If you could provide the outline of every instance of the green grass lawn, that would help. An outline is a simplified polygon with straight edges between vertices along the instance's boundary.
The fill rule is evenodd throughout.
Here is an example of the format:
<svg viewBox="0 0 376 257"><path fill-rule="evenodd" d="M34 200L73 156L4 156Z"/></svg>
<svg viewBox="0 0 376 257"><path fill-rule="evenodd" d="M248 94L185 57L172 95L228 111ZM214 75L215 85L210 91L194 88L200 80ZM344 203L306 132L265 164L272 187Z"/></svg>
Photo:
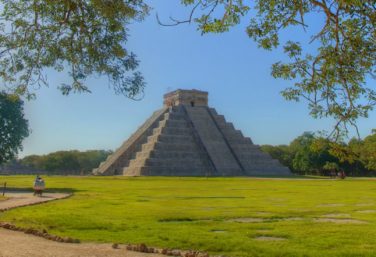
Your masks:
<svg viewBox="0 0 376 257"><path fill-rule="evenodd" d="M368 179L325 180L315 179L285 179L281 180L262 178L156 178L148 177L136 178L114 177L45 177L47 187L56 190L72 191L75 195L70 198L41 205L15 209L0 214L0 220L9 221L21 226L47 229L50 233L62 236L68 236L86 241L130 243L145 243L151 246L203 250L211 253L232 256L376 256L376 180ZM9 187L23 188L32 185L33 177L22 176L12 177L0 177L0 181L7 181Z"/></svg>

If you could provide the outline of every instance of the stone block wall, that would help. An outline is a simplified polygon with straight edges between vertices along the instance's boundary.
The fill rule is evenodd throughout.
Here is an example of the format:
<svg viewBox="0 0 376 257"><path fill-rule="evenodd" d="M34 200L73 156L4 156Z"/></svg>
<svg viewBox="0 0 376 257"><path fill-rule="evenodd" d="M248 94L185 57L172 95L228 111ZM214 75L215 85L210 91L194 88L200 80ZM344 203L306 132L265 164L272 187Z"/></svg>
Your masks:
<svg viewBox="0 0 376 257"><path fill-rule="evenodd" d="M236 129L232 123L226 121L223 115L219 115L214 109L208 107L208 93L196 90L177 90L165 95L163 109L156 112L112 155L92 173L102 175L151 176L241 176L264 175L291 175L290 170L260 150L259 146L255 145L249 137L244 137L241 131Z"/></svg>

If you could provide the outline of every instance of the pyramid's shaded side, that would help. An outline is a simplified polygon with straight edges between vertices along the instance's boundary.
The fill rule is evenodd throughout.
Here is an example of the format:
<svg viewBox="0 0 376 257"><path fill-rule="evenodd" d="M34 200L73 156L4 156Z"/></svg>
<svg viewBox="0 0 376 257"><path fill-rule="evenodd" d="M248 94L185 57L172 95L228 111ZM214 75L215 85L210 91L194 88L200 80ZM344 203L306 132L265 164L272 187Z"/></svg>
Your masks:
<svg viewBox="0 0 376 257"><path fill-rule="evenodd" d="M128 176L237 176L270 175L283 176L291 174L290 170L260 150L259 146L253 144L250 138L244 137L240 131L235 129L233 125L227 122L222 115L218 115L214 109L204 105L199 106L180 104L181 105L167 107L153 114L151 118L142 126L112 155L94 171L95 174L110 175L122 174Z"/></svg>

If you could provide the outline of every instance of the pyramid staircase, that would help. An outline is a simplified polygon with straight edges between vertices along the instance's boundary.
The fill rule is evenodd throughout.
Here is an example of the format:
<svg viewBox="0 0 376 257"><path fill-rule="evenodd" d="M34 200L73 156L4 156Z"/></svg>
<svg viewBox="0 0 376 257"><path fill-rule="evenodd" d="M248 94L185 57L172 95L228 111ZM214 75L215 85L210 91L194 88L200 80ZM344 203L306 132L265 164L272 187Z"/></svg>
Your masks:
<svg viewBox="0 0 376 257"><path fill-rule="evenodd" d="M117 149L114 153L108 156L104 162L100 163L99 167L94 169L92 173L95 175L123 175L123 168L129 165L130 160L134 159L137 152L141 150L141 146L147 141L147 137L152 131L158 125L160 120L162 119L168 108L166 107L162 109L154 112L150 118L141 126L140 126L136 132L129 137L129 139L124 142L121 147Z"/></svg>
<svg viewBox="0 0 376 257"><path fill-rule="evenodd" d="M219 115L214 109L207 106L193 106L180 104L172 107L166 107L156 112L112 155L96 169L92 173L99 175L153 176L241 176L264 175L291 175L290 170L260 150L259 146L253 144L250 138L244 137L241 131L235 129L232 123L227 122L223 115Z"/></svg>

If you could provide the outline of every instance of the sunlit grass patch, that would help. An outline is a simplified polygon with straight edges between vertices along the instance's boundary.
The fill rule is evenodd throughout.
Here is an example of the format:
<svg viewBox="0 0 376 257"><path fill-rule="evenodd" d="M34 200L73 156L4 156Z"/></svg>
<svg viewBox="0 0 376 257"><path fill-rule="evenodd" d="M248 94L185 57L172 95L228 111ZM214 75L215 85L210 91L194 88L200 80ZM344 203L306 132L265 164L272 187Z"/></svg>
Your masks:
<svg viewBox="0 0 376 257"><path fill-rule="evenodd" d="M376 180L360 179L332 180L326 179L297 180L293 179L243 178L180 178L144 177L136 178L114 177L45 177L47 187L57 191L64 189L74 193L73 197L41 205L16 209L0 214L0 220L9 221L21 226L47 229L50 233L62 236L68 236L85 241L131 243L145 243L150 246L202 250L215 254L231 256L372 256L376 251ZM30 187L33 178L25 176L5 177L10 187Z"/></svg>

